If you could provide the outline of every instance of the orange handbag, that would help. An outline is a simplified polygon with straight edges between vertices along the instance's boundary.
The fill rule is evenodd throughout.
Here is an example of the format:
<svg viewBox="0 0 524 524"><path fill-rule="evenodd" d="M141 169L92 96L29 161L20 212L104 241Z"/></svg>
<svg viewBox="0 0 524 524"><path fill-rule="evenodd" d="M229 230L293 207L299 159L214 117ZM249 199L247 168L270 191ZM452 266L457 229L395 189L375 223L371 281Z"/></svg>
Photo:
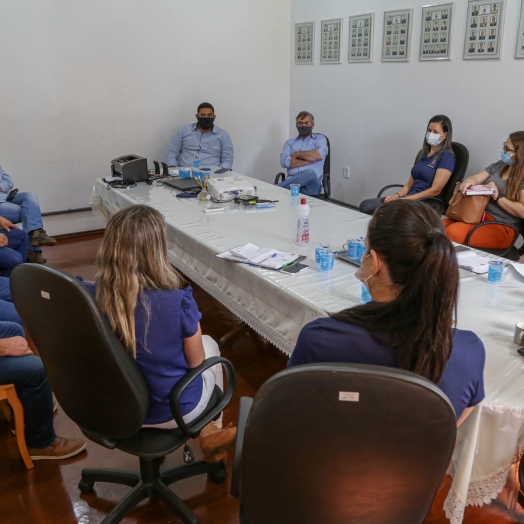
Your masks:
<svg viewBox="0 0 524 524"><path fill-rule="evenodd" d="M460 190L460 183L457 183L452 197L449 202L448 208L445 214L450 219L470 224L477 224L481 222L487 205L491 197L487 195L478 195L464 196Z"/></svg>

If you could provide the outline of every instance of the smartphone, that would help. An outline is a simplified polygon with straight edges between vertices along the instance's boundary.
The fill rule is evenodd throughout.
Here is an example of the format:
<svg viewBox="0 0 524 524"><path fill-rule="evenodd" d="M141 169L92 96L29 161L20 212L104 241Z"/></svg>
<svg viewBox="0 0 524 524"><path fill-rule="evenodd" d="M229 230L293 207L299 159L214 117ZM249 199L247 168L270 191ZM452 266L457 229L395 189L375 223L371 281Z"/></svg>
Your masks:
<svg viewBox="0 0 524 524"><path fill-rule="evenodd" d="M225 168L221 168L217 170L213 173L217 174L221 174L225 173L229 171L229 169Z"/></svg>
<svg viewBox="0 0 524 524"><path fill-rule="evenodd" d="M13 188L8 194L6 198L7 201L9 201L13 199L19 191L17 188Z"/></svg>
<svg viewBox="0 0 524 524"><path fill-rule="evenodd" d="M517 353L522 356L524 357L524 347L520 347L522 348L517 349Z"/></svg>
<svg viewBox="0 0 524 524"><path fill-rule="evenodd" d="M286 273L291 275L295 275L304 271L308 269L309 267L308 265L299 263L295 263L292 265L287 267L280 270L281 272Z"/></svg>

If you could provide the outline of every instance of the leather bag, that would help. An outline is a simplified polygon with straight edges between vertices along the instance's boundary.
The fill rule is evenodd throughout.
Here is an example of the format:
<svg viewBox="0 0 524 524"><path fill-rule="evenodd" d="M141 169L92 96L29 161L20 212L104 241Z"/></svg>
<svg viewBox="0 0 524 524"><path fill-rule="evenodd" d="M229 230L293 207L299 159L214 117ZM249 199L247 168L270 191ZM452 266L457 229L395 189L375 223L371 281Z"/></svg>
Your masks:
<svg viewBox="0 0 524 524"><path fill-rule="evenodd" d="M460 183L457 183L452 197L449 202L448 208L445 216L451 219L469 224L477 224L481 222L486 207L491 197L488 195L478 195L464 196L460 190Z"/></svg>

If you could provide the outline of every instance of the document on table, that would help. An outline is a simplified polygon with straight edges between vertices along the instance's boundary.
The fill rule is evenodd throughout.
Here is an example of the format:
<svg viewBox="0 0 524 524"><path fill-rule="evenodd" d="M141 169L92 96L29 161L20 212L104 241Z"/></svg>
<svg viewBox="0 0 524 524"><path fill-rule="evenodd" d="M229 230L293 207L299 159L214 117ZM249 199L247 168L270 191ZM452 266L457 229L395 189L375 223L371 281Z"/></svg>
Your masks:
<svg viewBox="0 0 524 524"><path fill-rule="evenodd" d="M270 269L279 269L290 264L298 259L299 255L283 252L270 248L260 248L253 244L249 243L244 246L238 246L215 256L230 260L254 265Z"/></svg>
<svg viewBox="0 0 524 524"><path fill-rule="evenodd" d="M512 262L511 264L519 274L520 276L524 278L524 264L517 262Z"/></svg>
<svg viewBox="0 0 524 524"><path fill-rule="evenodd" d="M487 273L489 268L488 264L490 259L479 255L473 251L466 251L457 253L457 258L459 266L464 269L468 270L474 273L480 274Z"/></svg>

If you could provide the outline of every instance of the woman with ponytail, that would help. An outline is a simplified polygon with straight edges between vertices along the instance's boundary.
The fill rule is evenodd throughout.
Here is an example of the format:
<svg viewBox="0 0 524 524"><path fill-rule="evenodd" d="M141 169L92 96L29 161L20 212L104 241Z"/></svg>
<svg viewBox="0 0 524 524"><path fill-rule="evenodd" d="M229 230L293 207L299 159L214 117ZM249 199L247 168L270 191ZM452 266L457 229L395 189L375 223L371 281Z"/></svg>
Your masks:
<svg viewBox="0 0 524 524"><path fill-rule="evenodd" d="M474 333L452 328L456 311L458 284L458 267L454 247L445 234L439 216L425 203L414 201L395 201L377 209L369 224L366 242L367 248L361 267L356 276L364 282L373 298L371 302L342 311L327 318L318 319L308 324L302 329L288 366L319 362L344 362L397 367L422 375L438 385L446 393L454 407L459 425L484 397L483 374L485 355L483 344Z"/></svg>

